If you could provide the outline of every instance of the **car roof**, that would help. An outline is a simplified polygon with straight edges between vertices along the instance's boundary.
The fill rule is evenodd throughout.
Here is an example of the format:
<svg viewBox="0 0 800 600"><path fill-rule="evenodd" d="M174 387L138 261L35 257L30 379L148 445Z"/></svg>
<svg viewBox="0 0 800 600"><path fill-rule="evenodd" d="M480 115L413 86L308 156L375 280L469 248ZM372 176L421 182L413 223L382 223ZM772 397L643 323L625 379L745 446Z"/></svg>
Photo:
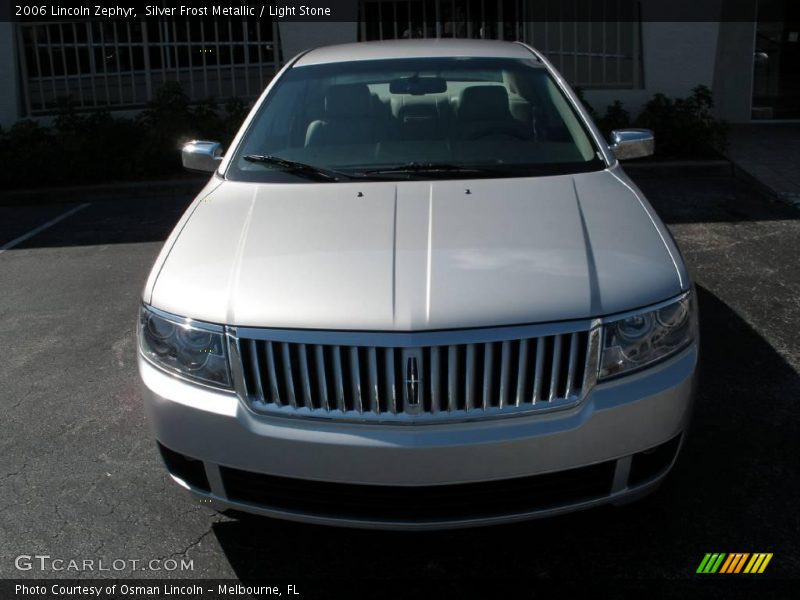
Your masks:
<svg viewBox="0 0 800 600"><path fill-rule="evenodd" d="M295 67L351 61L409 58L438 57L476 57L530 59L537 57L525 46L518 43L493 40L469 39L406 39L342 44L320 47L309 51L301 56L294 65Z"/></svg>

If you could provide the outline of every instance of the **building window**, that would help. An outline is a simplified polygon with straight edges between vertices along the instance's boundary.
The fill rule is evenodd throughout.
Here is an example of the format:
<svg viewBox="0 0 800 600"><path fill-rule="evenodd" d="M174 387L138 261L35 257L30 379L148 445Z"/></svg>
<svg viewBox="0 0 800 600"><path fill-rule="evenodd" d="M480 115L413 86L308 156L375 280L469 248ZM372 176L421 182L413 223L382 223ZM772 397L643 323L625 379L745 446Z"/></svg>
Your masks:
<svg viewBox="0 0 800 600"><path fill-rule="evenodd" d="M595 0L591 2L570 2L566 0L411 0L361 0L359 38L365 41L389 39L450 37L519 40L531 44L544 53L572 85L588 88L640 88L643 84L641 53L641 26L639 0Z"/></svg>
<svg viewBox="0 0 800 600"><path fill-rule="evenodd" d="M523 15L525 0L362 0L360 7L360 40L366 41L390 39L425 38L462 38L518 40L523 38L522 26L524 22Z"/></svg>
<svg viewBox="0 0 800 600"><path fill-rule="evenodd" d="M237 97L247 99L258 95L277 70L281 61L277 23L255 19L220 18L203 20L69 21L43 23L23 22L16 25L26 115L50 115L67 101L79 109L109 108L113 109L136 108L146 105L160 85L166 82L179 82L191 100Z"/></svg>

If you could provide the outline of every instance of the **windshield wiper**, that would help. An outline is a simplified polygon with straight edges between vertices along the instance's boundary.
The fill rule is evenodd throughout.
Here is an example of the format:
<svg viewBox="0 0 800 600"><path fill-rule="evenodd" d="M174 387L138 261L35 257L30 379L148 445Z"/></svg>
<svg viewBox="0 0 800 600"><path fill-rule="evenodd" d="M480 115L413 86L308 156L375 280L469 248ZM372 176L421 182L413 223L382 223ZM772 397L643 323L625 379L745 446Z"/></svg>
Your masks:
<svg viewBox="0 0 800 600"><path fill-rule="evenodd" d="M311 179L326 181L339 181L343 178L352 179L355 177L339 171L327 169L280 157L271 155L250 154L242 157L246 161L255 163L268 164L278 166L298 175Z"/></svg>
<svg viewBox="0 0 800 600"><path fill-rule="evenodd" d="M454 174L479 175L497 175L503 171L486 167L474 167L443 163L426 163L410 162L400 165L366 170L361 172L366 175L385 174Z"/></svg>

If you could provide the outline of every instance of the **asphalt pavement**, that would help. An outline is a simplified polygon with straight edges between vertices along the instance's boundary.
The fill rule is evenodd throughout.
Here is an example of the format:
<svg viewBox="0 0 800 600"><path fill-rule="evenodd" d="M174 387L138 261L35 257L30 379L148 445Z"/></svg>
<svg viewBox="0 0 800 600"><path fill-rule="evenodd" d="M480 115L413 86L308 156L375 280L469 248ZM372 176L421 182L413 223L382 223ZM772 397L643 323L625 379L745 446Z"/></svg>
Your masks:
<svg viewBox="0 0 800 600"><path fill-rule="evenodd" d="M774 552L765 578L800 578L800 339L800 211L759 196L744 183L725 177L687 179L679 176L639 182L675 236L696 279L700 301L702 353L695 419L682 455L672 475L654 496L622 508L607 508L509 526L426 533L356 531L261 519L239 520L223 516L194 501L168 479L152 439L137 391L135 321L142 286L161 245L191 198L95 200L34 235L5 246L85 203L0 207L0 578L97 576L283 578L295 577L457 579L454 592L476 575L507 579L536 577L575 578L691 579L706 552ZM130 566L109 572L17 568L16 556L37 554L69 560L189 560L193 568L168 572Z"/></svg>

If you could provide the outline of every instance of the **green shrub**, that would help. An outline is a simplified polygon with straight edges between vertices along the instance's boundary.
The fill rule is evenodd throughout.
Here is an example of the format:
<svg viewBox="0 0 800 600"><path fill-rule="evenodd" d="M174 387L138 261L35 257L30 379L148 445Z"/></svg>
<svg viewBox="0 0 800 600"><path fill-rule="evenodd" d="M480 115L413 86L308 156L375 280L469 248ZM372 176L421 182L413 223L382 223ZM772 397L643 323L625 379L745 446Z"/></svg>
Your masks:
<svg viewBox="0 0 800 600"><path fill-rule="evenodd" d="M635 126L652 129L656 139L656 150L659 155L679 158L688 157L707 157L716 155L724 150L727 142L728 124L715 118L712 113L713 99L711 90L703 85L693 88L691 97L672 100L662 94L656 94L645 106L635 121Z"/></svg>
<svg viewBox="0 0 800 600"><path fill-rule="evenodd" d="M181 172L179 148L188 140L201 138L218 140L227 148L249 108L239 99L227 100L221 108L213 98L192 105L179 83L169 82L158 89L153 99L139 115L133 119L114 116L105 110L81 114L70 101L63 102L51 126L44 126L33 120L21 120L8 129L0 129L0 158L4 167L0 172L0 188L30 187L166 177ZM632 124L655 130L657 155L663 157L698 157L711 156L725 149L727 125L714 117L712 92L705 86L697 86L690 97L674 100L656 93ZM576 93L604 134L632 125L630 115L619 100L612 103L601 117L585 99L581 88L576 88Z"/></svg>
<svg viewBox="0 0 800 600"><path fill-rule="evenodd" d="M612 104L608 106L603 117L595 119L596 124L607 140L614 129L623 129L631 126L631 120L630 115L619 100L615 100Z"/></svg>
<svg viewBox="0 0 800 600"><path fill-rule="evenodd" d="M192 105L178 83L167 83L158 89L153 99L136 118L116 117L104 110L82 113L68 100L63 101L51 125L46 127L33 120L21 120L7 130L0 129L0 159L5 167L0 172L0 188L32 187L123 180L149 179L169 176L182 172L179 149L184 142L199 138L219 140L227 147L247 113L247 106L241 100L230 100L220 109L212 98Z"/></svg>
<svg viewBox="0 0 800 600"><path fill-rule="evenodd" d="M663 94L656 94L647 102L638 116L634 120L618 99L607 107L605 114L601 117L584 101L597 125L607 140L612 130L632 127L639 127L653 130L656 138L656 157L695 158L716 156L724 150L726 145L728 124L713 117L713 97L710 89L702 85L694 88L691 95L686 98L671 99Z"/></svg>
<svg viewBox="0 0 800 600"><path fill-rule="evenodd" d="M585 98L584 93L582 88L578 86L573 88L576 95L582 104L589 115L595 122L599 121L600 117L594 108Z"/></svg>

